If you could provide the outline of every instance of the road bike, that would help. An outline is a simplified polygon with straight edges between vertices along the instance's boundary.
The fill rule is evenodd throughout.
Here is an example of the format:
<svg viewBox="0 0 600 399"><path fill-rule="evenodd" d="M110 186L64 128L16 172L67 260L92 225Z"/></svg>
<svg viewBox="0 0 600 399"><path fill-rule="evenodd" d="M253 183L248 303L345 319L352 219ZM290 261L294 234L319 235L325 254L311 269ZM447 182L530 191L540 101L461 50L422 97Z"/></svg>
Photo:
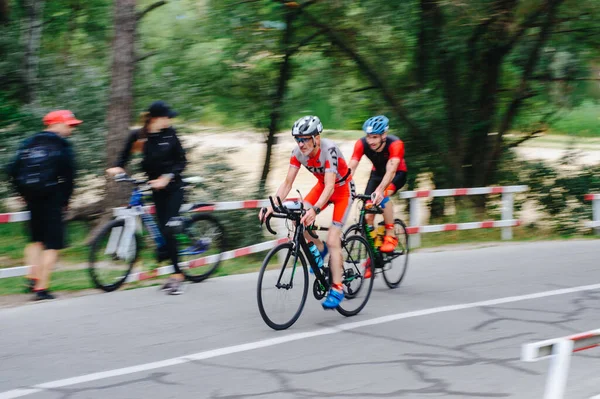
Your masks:
<svg viewBox="0 0 600 399"><path fill-rule="evenodd" d="M138 180L121 173L115 177L116 182L134 184L128 207L119 210L116 218L105 224L91 242L90 246L88 271L93 282L97 288L110 292L120 288L127 280L135 265L140 253L148 243L157 247L156 255L158 263L169 258L164 249L165 239L161 233L153 216L144 209L144 198L151 190L147 180ZM201 207L213 205L212 203L193 203L182 207L179 217L171 219L168 224L172 226L177 241L179 257L178 265L188 281L199 282L210 276L219 266L222 254L226 248L226 237L224 229L218 219L209 214L195 212ZM183 179L185 188L189 188L198 180L192 177ZM149 240L143 240L142 235L144 228L149 234Z"/></svg>
<svg viewBox="0 0 600 399"><path fill-rule="evenodd" d="M325 231L329 229L313 225L305 227L300 221L306 211L302 200L287 200L283 203L277 197L277 205L270 199L274 212L265 219L265 224L269 232L276 234L269 223L272 218L285 219L290 240L275 247L266 255L258 276L257 297L259 312L267 325L276 330L287 329L295 323L301 314L308 294L309 282L308 266L314 273L314 280L312 284L312 293L316 300L322 300L329 290L331 282L331 271L328 265L319 268L304 235L305 230L314 238L318 238L315 231ZM350 316L358 314L368 302L373 286L373 279L363 277L373 263L373 254L368 242L360 235L352 235L342 240L343 275L342 280L344 299L336 309L341 315Z"/></svg>
<svg viewBox="0 0 600 399"><path fill-rule="evenodd" d="M399 286L403 279L406 273L408 265L409 250L407 229L405 223L397 217L394 221L394 233L398 239L398 243L394 251L390 253L384 253L379 250L385 234L385 226L383 221L378 224L378 228L371 232L367 230L367 224L364 217L368 214L383 214L383 209L379 206L377 206L370 202L372 198L368 195L358 194L353 197L361 202L358 223L349 226L343 236L347 238L353 235L359 235L367 240L373 253L375 274L382 273L385 282L389 288L395 288Z"/></svg>

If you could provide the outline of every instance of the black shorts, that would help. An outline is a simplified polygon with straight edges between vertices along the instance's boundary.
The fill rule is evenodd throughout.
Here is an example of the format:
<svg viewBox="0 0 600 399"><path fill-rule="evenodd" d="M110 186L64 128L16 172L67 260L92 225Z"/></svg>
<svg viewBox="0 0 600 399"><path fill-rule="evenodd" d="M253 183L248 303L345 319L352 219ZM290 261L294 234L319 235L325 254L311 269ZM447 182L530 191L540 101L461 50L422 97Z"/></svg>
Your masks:
<svg viewBox="0 0 600 399"><path fill-rule="evenodd" d="M391 194L394 194L406 184L407 177L407 173L403 171L398 171L392 180L390 184L387 189L390 189L394 192ZM381 183L383 177L376 174L372 171L368 182L365 191L365 195L371 195Z"/></svg>
<svg viewBox="0 0 600 399"><path fill-rule="evenodd" d="M41 199L42 198L27 199L27 209L31 212L31 217L29 224L30 242L41 242L46 249L59 250L65 248L65 225L63 221L62 206L62 202L57 194L49 197Z"/></svg>

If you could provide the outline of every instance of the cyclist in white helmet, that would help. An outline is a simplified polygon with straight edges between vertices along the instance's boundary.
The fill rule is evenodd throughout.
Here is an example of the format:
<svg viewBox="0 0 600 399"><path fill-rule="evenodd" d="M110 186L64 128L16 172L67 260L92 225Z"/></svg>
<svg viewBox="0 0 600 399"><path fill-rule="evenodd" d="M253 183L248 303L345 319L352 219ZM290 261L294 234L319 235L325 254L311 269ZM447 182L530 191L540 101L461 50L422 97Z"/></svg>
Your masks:
<svg viewBox="0 0 600 399"><path fill-rule="evenodd" d="M323 127L319 118L315 116L305 116L296 121L291 132L298 145L292 152L288 172L285 180L277 190L276 196L285 199L292 187L300 168L303 164L319 181L304 199L306 206L310 208L300 222L309 225L313 223L317 215L330 203L334 206L332 225L327 235L327 245L317 239L312 238L308 233L304 234L307 240L314 242L324 258L328 247L330 254L330 265L332 276L332 286L322 305L324 309L335 309L344 298L342 283L343 276L341 239L343 228L351 208L354 191L354 184L348 167L341 151L331 140L320 138ZM259 213L259 218L263 220L274 211L269 207Z"/></svg>

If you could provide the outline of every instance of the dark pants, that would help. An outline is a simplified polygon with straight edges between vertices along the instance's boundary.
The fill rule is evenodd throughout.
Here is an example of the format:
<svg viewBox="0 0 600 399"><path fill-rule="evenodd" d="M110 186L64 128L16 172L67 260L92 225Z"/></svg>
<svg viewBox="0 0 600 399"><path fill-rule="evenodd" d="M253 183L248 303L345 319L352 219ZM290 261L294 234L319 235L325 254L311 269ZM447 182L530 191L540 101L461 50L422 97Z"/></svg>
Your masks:
<svg viewBox="0 0 600 399"><path fill-rule="evenodd" d="M158 222L158 226L166 242L166 250L172 263L176 273L182 273L178 265L178 251L176 238L169 228L166 227L166 225L172 217L175 217L179 215L179 210L183 202L184 193L182 188L177 188L175 189L166 189L153 191L153 199L155 204L156 214Z"/></svg>
<svg viewBox="0 0 600 399"><path fill-rule="evenodd" d="M59 250L65 248L65 228L63 220L62 205L62 196L58 193L51 193L43 197L37 197L29 196L25 197L27 205L27 209L30 213L30 220L28 225L30 236L30 242L41 242L46 250Z"/></svg>
<svg viewBox="0 0 600 399"><path fill-rule="evenodd" d="M402 171L397 171L390 185L394 185L391 189L393 190L392 196L394 194L406 184L407 177L407 173ZM383 179L383 176L380 176L372 172L369 179L365 192L365 195L371 195L379 185Z"/></svg>

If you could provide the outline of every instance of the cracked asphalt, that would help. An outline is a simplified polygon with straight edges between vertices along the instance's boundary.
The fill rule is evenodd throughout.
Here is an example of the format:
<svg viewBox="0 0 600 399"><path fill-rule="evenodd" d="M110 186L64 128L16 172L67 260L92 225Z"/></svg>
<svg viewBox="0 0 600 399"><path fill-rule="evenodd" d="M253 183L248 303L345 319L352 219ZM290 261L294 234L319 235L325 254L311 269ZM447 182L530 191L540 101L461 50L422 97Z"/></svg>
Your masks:
<svg viewBox="0 0 600 399"><path fill-rule="evenodd" d="M389 290L379 275L367 307L357 317L345 318L335 312L324 312L310 293L302 316L288 331L276 332L264 325L256 306L256 274L211 279L200 284L188 285L184 296L174 297L163 295L156 287L79 297L0 310L0 399L15 397L63 399L104 398L284 398L542 398L549 362L524 363L519 359L523 344L600 328L600 289L585 289L575 292L525 300L519 296L600 283L600 240L577 241L520 243L482 248L411 254L408 274L399 289ZM600 348L577 353L572 358L566 398L589 398L600 394ZM327 328L415 311L403 318L319 334ZM478 306L477 302L512 297L501 304ZM455 310L442 307L461 304L471 304ZM143 366L175 358L179 360L147 367ZM274 340L296 334L288 343ZM241 344L249 344L230 352L227 348ZM89 378L64 379L93 375Z"/></svg>

